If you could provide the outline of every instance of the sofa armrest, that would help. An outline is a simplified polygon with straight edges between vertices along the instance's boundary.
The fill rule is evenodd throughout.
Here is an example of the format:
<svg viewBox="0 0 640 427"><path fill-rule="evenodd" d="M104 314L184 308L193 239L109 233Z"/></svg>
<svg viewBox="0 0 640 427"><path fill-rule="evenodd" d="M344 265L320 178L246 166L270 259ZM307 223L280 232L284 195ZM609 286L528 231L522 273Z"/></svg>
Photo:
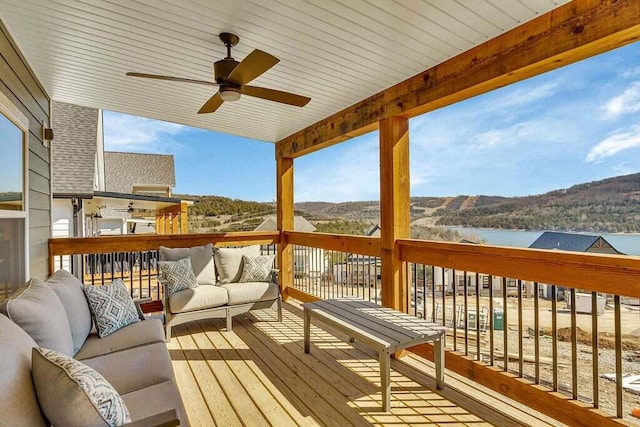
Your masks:
<svg viewBox="0 0 640 427"><path fill-rule="evenodd" d="M158 274L157 279L158 283L162 286L162 296L163 304L165 315L166 315L169 308L169 296L168 283L166 279L162 276Z"/></svg>
<svg viewBox="0 0 640 427"><path fill-rule="evenodd" d="M140 319L141 320L145 320L144 312L143 312L141 308L141 304L146 303L152 301L152 299L150 298L143 298L139 299L134 299L134 303L136 307L137 312Z"/></svg>
<svg viewBox="0 0 640 427"><path fill-rule="evenodd" d="M176 409L171 410L154 415L129 423L128 423L123 426L130 427L171 427L180 425L180 420L178 419Z"/></svg>
<svg viewBox="0 0 640 427"><path fill-rule="evenodd" d="M273 283L278 284L278 279L279 271L281 271L277 268L272 268L270 274L272 284Z"/></svg>

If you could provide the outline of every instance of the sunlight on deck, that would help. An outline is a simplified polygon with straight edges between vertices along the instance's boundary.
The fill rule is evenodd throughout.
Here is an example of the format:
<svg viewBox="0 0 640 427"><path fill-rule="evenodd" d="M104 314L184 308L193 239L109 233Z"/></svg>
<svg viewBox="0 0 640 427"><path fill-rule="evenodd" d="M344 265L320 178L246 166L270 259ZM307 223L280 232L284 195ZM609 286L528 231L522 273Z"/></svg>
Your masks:
<svg viewBox="0 0 640 427"><path fill-rule="evenodd" d="M482 403L468 397L479 390L465 384L447 371L447 388L436 393L433 364L418 357L408 356L399 361L392 360L392 412L382 412L379 369L376 353L357 343L349 344L346 337L321 324L312 325L312 354L303 354L303 323L299 304L284 304L283 323L276 322L275 310L263 310L235 318L233 332L225 333L223 320L193 322L174 328L174 339L168 344L181 393L193 426L326 425L330 426L407 425L487 426L492 425L544 425L544 421L504 403L501 413L493 410L497 405L492 398L481 393Z"/></svg>

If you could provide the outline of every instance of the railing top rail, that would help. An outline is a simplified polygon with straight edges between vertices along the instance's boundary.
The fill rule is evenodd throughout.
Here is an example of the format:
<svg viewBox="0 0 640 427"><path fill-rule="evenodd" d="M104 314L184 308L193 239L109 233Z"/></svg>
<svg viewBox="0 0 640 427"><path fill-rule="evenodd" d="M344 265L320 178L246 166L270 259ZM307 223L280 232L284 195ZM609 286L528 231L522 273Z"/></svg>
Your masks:
<svg viewBox="0 0 640 427"><path fill-rule="evenodd" d="M173 247L181 247L201 245L211 243L217 246L223 246L278 243L280 239L279 231L270 231L266 232L241 232L198 234L160 235L130 235L66 238L49 238L49 256L84 254L157 250L160 246Z"/></svg>
<svg viewBox="0 0 640 427"><path fill-rule="evenodd" d="M287 243L320 248L327 250L331 250L379 257L381 254L381 242L379 237L330 234L329 233L284 231L283 236Z"/></svg>
<svg viewBox="0 0 640 427"><path fill-rule="evenodd" d="M599 292L640 298L640 257L632 256L558 251L456 243L452 243L406 239L401 239L396 241L400 249L400 258L404 261L514 278L542 283L546 283Z"/></svg>

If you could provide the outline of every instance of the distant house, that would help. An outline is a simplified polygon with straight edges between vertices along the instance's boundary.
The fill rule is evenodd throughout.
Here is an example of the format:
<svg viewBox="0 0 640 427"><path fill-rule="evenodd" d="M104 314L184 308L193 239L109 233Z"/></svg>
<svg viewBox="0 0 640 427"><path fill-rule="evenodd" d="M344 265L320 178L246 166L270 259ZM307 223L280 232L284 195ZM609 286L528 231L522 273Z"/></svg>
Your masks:
<svg viewBox="0 0 640 427"><path fill-rule="evenodd" d="M608 241L601 236L574 233L558 232L550 232L545 232L529 246L529 248L559 250L577 252L587 252L605 254L624 254L612 246Z"/></svg>
<svg viewBox="0 0 640 427"><path fill-rule="evenodd" d="M302 216L294 216L294 231L305 232L316 232L316 227L308 221ZM277 220L276 216L270 216L265 219L261 224L256 227L254 231L272 231L277 230Z"/></svg>
<svg viewBox="0 0 640 427"><path fill-rule="evenodd" d="M53 226L53 237L75 237L141 233L175 234L187 232L187 203L171 196L171 190L175 185L175 171L173 155L104 152L102 110L53 101L52 106L52 125L57 130L52 145L52 177L51 182L53 198L52 212Z"/></svg>
<svg viewBox="0 0 640 427"><path fill-rule="evenodd" d="M545 232L529 246L529 248L578 252L584 252L604 254L624 254L612 246L603 236L574 233L558 232L550 232ZM542 297L551 298L551 286L547 284L540 284L540 293ZM564 296L564 288L558 286L558 296L561 300Z"/></svg>

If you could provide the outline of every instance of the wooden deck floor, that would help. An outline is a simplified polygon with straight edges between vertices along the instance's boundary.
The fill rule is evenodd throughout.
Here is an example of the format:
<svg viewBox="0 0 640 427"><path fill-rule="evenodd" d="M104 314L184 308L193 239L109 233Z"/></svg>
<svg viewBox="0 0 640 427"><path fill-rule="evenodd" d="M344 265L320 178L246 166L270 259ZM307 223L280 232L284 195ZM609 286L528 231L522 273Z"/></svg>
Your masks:
<svg viewBox="0 0 640 427"><path fill-rule="evenodd" d="M332 426L406 425L419 426L502 426L558 424L552 420L537 416L514 403L504 403L460 377L447 371L445 391L435 391L434 368L430 362L411 355L392 362L392 412L382 412L379 374L376 353L357 343L349 344L346 337L321 324L312 325L312 353L303 353L303 324L300 305L286 303L283 312L283 322L276 322L275 310L264 310L235 318L233 333L225 332L223 319L194 322L174 328L174 337L169 347L181 393L193 426L265 426L321 425Z"/></svg>

